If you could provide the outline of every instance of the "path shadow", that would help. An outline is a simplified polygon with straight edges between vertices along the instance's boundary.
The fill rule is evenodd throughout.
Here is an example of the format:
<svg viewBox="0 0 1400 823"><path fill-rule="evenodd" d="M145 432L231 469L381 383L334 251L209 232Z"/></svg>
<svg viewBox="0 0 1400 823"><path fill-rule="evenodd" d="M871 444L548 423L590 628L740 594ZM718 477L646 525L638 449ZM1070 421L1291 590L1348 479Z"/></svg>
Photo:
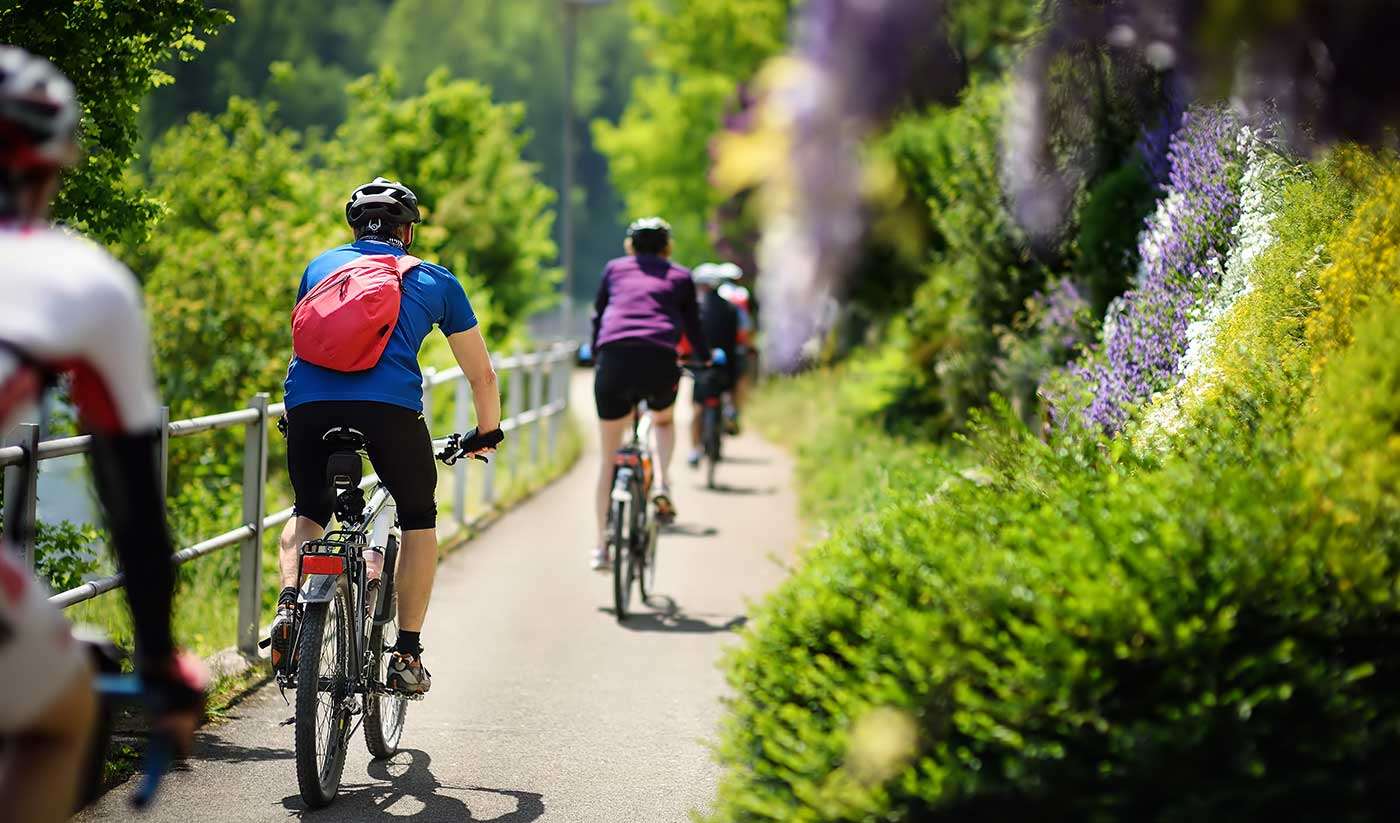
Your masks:
<svg viewBox="0 0 1400 823"><path fill-rule="evenodd" d="M753 487L732 485L721 482L712 487L700 487L706 491L719 494L737 496L771 496L777 493L777 487Z"/></svg>
<svg viewBox="0 0 1400 823"><path fill-rule="evenodd" d="M702 538L715 536L720 532L716 527L697 524L683 523L671 523L660 528L660 533L669 536L692 537Z"/></svg>
<svg viewBox="0 0 1400 823"><path fill-rule="evenodd" d="M253 747L238 745L211 734L197 733L192 757L196 761L213 761L236 764L240 764L294 759L295 755L289 739L286 745L278 747L257 746Z"/></svg>
<svg viewBox="0 0 1400 823"><path fill-rule="evenodd" d="M723 456L723 463L728 463L736 465L748 465L757 466L770 465L773 459L766 457L726 456L725 456Z"/></svg>
<svg viewBox="0 0 1400 823"><path fill-rule="evenodd" d="M297 817L308 820L361 821L405 820L420 823L454 823L469 821L481 823L531 823L544 816L545 806L542 794L528 791L442 784L431 771L431 758L426 752L404 749L388 760L370 762L367 776L378 782L357 784L343 782L338 796L329 807L315 810L308 809L298 793L281 800L281 806ZM491 795L515 800L515 810L494 816L480 817L474 815L467 801L443 791L471 795ZM395 814L392 808L406 797L422 805L422 809L410 814Z"/></svg>
<svg viewBox="0 0 1400 823"><path fill-rule="evenodd" d="M705 619L711 615L687 615L670 596L657 594L647 599L646 605L655 611L630 613L620 626L631 631L694 634L733 632L743 627L747 621L747 615L735 615L722 622L711 622ZM615 616L616 612L612 607L602 606L598 611Z"/></svg>

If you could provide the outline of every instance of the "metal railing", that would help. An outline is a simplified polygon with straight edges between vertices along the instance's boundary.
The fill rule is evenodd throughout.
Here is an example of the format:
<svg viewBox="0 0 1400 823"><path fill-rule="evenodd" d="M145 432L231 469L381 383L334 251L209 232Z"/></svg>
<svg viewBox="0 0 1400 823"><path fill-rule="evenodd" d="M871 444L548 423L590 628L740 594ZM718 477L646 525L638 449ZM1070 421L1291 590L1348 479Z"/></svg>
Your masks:
<svg viewBox="0 0 1400 823"><path fill-rule="evenodd" d="M171 556L176 566L237 544L240 548L237 647L246 654L255 654L259 631L261 580L261 548L265 532L291 519L292 508L266 513L269 424L286 414L284 403L269 403L268 393L257 393L246 408L185 420L169 421L167 408L161 447L162 484L169 466L169 439L243 426L244 430L242 500L242 523L235 528L182 549ZM526 354L492 358L501 385L506 388L507 409L500 428L518 435L500 455L517 471L523 465L538 466L541 456L551 460L557 451L559 422L568 405L570 373L577 345L565 342ZM41 461L89 451L92 440L89 435L39 441L39 426L25 423L15 429L8 444L0 448L0 467L4 467L7 508L35 522L38 482L18 483L25 471L36 481ZM471 387L459 367L441 371L424 370L424 417L432 428L435 387L453 384L452 428L462 432L471 427ZM63 609L123 586L122 574L92 580L53 596L50 600ZM459 527L469 527L467 460L453 466L452 517ZM480 501L489 509L495 505L497 460L484 465ZM18 548L26 564L33 569L36 550L31 533ZM372 473L361 482L364 489L378 480ZM435 450L445 442L445 437L434 440ZM20 493L26 498L10 503Z"/></svg>

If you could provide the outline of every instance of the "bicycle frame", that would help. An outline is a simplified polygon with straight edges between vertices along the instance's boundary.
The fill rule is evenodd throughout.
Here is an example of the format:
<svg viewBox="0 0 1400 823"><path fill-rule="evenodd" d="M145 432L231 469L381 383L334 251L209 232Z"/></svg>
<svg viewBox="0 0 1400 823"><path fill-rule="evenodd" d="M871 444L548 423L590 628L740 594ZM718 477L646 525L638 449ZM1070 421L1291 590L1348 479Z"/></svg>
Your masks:
<svg viewBox="0 0 1400 823"><path fill-rule="evenodd" d="M367 567L363 552L372 547L381 547L386 552L371 625L382 625L394 619L392 596L396 559L388 550L391 545L397 546L401 537L396 516L396 505L381 482L372 487L370 501L353 521L303 545L299 561L305 577L298 599L301 604L329 602L334 598L339 578L345 576L349 581L351 615L366 615ZM360 620L359 629L350 633L349 660L358 661L352 673L351 692L368 695L375 687L367 679L369 656L369 627Z"/></svg>

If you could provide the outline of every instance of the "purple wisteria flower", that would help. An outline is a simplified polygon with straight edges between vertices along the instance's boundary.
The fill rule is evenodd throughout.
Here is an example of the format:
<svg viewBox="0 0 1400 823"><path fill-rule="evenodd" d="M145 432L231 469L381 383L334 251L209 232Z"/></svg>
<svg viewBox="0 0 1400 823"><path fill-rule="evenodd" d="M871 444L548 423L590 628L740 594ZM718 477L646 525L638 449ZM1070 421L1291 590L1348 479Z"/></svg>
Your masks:
<svg viewBox="0 0 1400 823"><path fill-rule="evenodd" d="M1170 166L1165 197L1142 234L1139 249L1142 262L1135 287L1113 303L1104 322L1103 344L1070 371L1087 384L1092 398L1084 412L1088 421L1113 432L1125 422L1129 407L1175 381L1187 343L1187 331L1192 307L1218 283L1232 228L1239 214L1237 122L1219 108L1195 108L1184 114L1182 127L1172 139L1168 153Z"/></svg>
<svg viewBox="0 0 1400 823"><path fill-rule="evenodd" d="M770 361L780 369L796 369L832 319L834 296L864 234L866 221L860 146L901 102L913 99L951 102L965 81L963 66L946 41L942 0L811 0L802 6L795 23L796 54L804 70L784 87L771 91L768 104L782 112L781 119L791 124L789 158L792 193L784 210L769 215L758 255L761 295L768 305L784 307L768 316L766 339Z"/></svg>
<svg viewBox="0 0 1400 823"><path fill-rule="evenodd" d="M1066 278L1058 281L1045 292L1037 292L1031 299L1042 308L1036 320L1036 330L1044 340L1049 341L1065 351L1071 351L1084 342L1084 334L1092 311L1079 286L1073 280Z"/></svg>

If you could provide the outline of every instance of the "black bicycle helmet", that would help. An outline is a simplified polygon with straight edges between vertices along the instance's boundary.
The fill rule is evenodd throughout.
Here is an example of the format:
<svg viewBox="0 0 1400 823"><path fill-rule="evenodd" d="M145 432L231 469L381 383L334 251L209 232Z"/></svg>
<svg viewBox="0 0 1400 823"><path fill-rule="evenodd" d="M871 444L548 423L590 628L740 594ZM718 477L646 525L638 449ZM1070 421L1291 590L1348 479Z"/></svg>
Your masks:
<svg viewBox="0 0 1400 823"><path fill-rule="evenodd" d="M80 116L80 108L73 85L50 61L13 46L0 46L0 168L20 172L73 165L78 159L76 133Z"/></svg>
<svg viewBox="0 0 1400 823"><path fill-rule="evenodd" d="M357 230L367 226L376 220L387 226L422 222L416 195L401 183L378 177L374 181L357 187L351 194L344 208L348 225Z"/></svg>
<svg viewBox="0 0 1400 823"><path fill-rule="evenodd" d="M671 236L671 226L663 219L656 216L635 219L628 227L626 237L631 240L636 251L644 253L656 253L664 249Z"/></svg>

